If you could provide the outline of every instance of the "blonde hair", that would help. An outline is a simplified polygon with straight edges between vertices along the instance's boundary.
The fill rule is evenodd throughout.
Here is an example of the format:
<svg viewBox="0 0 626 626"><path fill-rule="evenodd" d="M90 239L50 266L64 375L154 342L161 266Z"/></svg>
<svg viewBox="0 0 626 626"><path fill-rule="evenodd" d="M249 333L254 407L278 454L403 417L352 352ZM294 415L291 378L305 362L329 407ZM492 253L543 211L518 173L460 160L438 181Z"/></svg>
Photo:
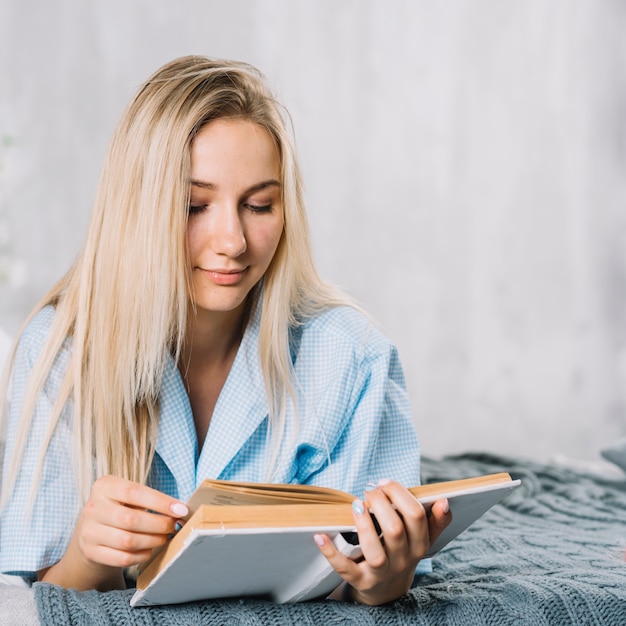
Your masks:
<svg viewBox="0 0 626 626"><path fill-rule="evenodd" d="M262 286L249 297L262 297L259 353L269 401L273 464L284 431L287 402L296 400L290 351L290 329L329 307L350 303L346 297L320 279L313 265L299 169L284 113L255 67L242 63L189 55L166 64L145 82L127 108L115 130L106 157L85 245L73 266L32 311L24 326L45 306L54 305L56 312L48 341L32 373L21 410L19 430L3 500L15 484L38 397L46 384L52 365L67 338L71 340L71 358L51 414L48 435L40 452L39 473L48 444L67 403L73 404L79 498L85 501L95 478L109 473L142 483L147 481L153 457L159 415L158 397L164 369L169 355L178 361L184 342L190 308L190 274L185 241L190 171L190 146L197 132L209 121L220 118L242 118L261 124L275 140L280 155L285 229Z"/></svg>

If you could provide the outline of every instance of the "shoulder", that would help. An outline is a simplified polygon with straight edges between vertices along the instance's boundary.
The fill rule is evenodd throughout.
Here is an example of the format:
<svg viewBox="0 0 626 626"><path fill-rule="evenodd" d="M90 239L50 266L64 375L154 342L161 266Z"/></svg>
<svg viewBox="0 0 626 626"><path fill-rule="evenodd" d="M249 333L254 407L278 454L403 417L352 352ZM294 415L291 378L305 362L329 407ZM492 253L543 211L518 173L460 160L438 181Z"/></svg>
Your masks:
<svg viewBox="0 0 626 626"><path fill-rule="evenodd" d="M41 352L43 346L48 339L55 316L55 309L51 306L46 306L34 315L34 316L21 333L18 343L18 357L26 358L32 364Z"/></svg>
<svg viewBox="0 0 626 626"><path fill-rule="evenodd" d="M361 363L365 361L382 358L386 359L395 358L396 348L388 338L378 329L370 318L358 309L348 306L340 306L328 310L306 321L294 334L296 356L302 356L302 352L312 352L318 355L326 355L330 353L335 361L348 357L353 361Z"/></svg>
<svg viewBox="0 0 626 626"><path fill-rule="evenodd" d="M389 339L378 329L370 318L358 309L348 306L340 306L328 310L309 320L303 325L302 332L303 337L310 339L334 341L352 344L356 346L367 346L373 349L387 349L392 345Z"/></svg>
<svg viewBox="0 0 626 626"><path fill-rule="evenodd" d="M26 385L32 373L40 359L45 357L49 363L47 367L47 383L45 387L45 392L50 395L58 393L62 381L69 365L71 357L71 340L65 336L55 354L47 354L47 347L53 338L56 310L51 306L46 306L32 317L20 335L18 342L12 369L14 378L14 386Z"/></svg>

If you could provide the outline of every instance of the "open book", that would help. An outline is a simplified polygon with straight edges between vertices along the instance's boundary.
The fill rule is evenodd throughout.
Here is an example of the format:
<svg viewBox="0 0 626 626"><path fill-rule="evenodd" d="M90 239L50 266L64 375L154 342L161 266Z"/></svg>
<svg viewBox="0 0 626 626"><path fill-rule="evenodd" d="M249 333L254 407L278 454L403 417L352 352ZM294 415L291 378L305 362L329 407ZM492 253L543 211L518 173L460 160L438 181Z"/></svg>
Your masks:
<svg viewBox="0 0 626 626"><path fill-rule="evenodd" d="M131 600L133 606L178 603L204 599L264 595L280 603L306 600L326 595L341 583L341 579L318 549L313 539L315 533L324 533L330 536L339 550L351 558L361 556L351 506L354 496L338 490L305 485L263 484L205 480L188 501L190 514L183 527L144 566L137 580L137 589ZM434 555L519 484L505 472L466 479L418 486L409 489L428 511L437 499L448 498L453 520L433 544L427 557Z"/></svg>

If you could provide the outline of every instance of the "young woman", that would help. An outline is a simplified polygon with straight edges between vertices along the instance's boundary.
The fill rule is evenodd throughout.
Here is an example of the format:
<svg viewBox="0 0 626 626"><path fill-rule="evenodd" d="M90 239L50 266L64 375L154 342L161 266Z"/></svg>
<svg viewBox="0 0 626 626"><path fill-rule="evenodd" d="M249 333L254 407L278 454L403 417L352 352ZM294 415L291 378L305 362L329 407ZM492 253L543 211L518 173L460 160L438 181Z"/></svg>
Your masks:
<svg viewBox="0 0 626 626"><path fill-rule="evenodd" d="M184 503L203 478L319 484L342 489L356 495L353 509L365 559L356 563L339 554L326 536L315 536L320 549L346 582L336 595L374 605L390 601L408 591L418 562L450 519L446 501L438 502L427 521L423 508L403 486L419 482L419 451L397 351L343 295L319 279L312 262L298 166L282 112L257 70L245 64L187 56L161 67L139 90L119 122L108 152L85 245L73 267L40 303L27 320L11 360L12 386L2 493L0 571L74 588L108 590L125 586L124 569L149 559L152 549L162 544L188 510ZM385 536L382 543L361 499L367 488L367 505L375 514Z"/></svg>

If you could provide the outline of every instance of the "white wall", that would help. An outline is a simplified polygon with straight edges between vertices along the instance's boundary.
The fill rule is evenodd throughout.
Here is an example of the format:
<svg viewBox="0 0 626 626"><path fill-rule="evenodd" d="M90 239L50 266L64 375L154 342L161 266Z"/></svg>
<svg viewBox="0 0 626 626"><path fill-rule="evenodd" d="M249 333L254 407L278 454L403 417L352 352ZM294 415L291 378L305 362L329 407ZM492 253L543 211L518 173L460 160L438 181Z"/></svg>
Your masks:
<svg viewBox="0 0 626 626"><path fill-rule="evenodd" d="M593 459L601 446L626 433L626 121L626 3L607 0L446 0L180 0L55 0L0 0L0 136L12 139L0 147L0 253L13 261L12 282L0 285L0 324L12 334L30 307L65 270L81 245L105 145L118 115L138 84L165 61L190 52L246 60L261 68L292 113L305 176L314 243L321 272L360 299L400 347L425 455L481 449L545 458L555 455Z"/></svg>

